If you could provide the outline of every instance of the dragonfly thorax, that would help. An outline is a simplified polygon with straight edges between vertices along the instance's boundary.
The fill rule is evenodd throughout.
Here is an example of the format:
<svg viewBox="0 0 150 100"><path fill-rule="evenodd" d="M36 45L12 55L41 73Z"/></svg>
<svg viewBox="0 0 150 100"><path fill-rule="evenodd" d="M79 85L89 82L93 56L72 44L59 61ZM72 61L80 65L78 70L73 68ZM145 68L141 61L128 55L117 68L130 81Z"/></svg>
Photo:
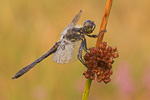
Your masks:
<svg viewBox="0 0 150 100"><path fill-rule="evenodd" d="M79 32L72 31L72 33L70 34L66 34L63 38L67 39L69 41L74 42L79 41L83 38L83 34L82 36Z"/></svg>

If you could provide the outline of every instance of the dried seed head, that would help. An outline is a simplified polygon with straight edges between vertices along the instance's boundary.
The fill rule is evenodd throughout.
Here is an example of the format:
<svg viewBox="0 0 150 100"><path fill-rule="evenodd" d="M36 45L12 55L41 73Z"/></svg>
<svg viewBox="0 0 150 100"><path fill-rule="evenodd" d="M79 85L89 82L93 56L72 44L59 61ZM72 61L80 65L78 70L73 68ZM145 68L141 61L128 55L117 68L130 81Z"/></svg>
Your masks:
<svg viewBox="0 0 150 100"><path fill-rule="evenodd" d="M95 79L95 76L90 76L90 79L93 80Z"/></svg>
<svg viewBox="0 0 150 100"><path fill-rule="evenodd" d="M117 47L112 47L108 46L107 48L107 42L104 42L100 44L97 50L97 48L92 48L90 49L90 53L86 53L84 57L85 63L90 69L89 71L89 69L82 74L87 78L91 78L89 79L94 80L96 77L96 79L99 83L103 81L105 83L107 83L111 81L110 77L113 73L114 72L110 69L112 69L112 65L114 62L114 60L112 59L119 57L118 53L117 52ZM92 74L91 72L92 70Z"/></svg>
<svg viewBox="0 0 150 100"><path fill-rule="evenodd" d="M107 46L107 42L103 42L102 44L106 47Z"/></svg>
<svg viewBox="0 0 150 100"><path fill-rule="evenodd" d="M113 56L115 58L119 57L118 53L114 53Z"/></svg>
<svg viewBox="0 0 150 100"><path fill-rule="evenodd" d="M113 47L112 49L114 52L117 51L117 47Z"/></svg>

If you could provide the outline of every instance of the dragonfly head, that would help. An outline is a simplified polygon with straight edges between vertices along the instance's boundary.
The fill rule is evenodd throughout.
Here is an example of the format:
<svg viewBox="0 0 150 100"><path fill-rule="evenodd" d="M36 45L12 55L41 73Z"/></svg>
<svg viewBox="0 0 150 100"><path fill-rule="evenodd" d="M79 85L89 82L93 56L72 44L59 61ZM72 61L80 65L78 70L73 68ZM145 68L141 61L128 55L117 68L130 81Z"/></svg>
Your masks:
<svg viewBox="0 0 150 100"><path fill-rule="evenodd" d="M94 23L94 21L86 20L85 20L83 26L83 31L87 34L91 34L94 30L96 26Z"/></svg>

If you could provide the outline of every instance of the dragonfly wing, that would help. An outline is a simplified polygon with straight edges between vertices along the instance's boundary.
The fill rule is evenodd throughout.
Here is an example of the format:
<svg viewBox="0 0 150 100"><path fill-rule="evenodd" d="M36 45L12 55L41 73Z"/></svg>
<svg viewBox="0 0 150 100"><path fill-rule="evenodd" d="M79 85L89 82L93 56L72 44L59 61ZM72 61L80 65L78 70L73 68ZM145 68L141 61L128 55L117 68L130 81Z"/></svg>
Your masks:
<svg viewBox="0 0 150 100"><path fill-rule="evenodd" d="M77 56L78 54L79 49L81 44L81 41L77 41L75 42L74 43L74 49L71 59L68 61L71 62L78 60Z"/></svg>
<svg viewBox="0 0 150 100"><path fill-rule="evenodd" d="M64 39L63 39L60 45L55 53L54 53L53 57L53 61L57 63L62 63L60 64L72 62L76 60L77 60L77 53L75 49L75 48L79 48L77 44L77 42L73 42L67 41Z"/></svg>
<svg viewBox="0 0 150 100"><path fill-rule="evenodd" d="M72 21L67 27L67 28L60 34L64 36L65 35L68 33L68 30L77 25L78 22L82 13L82 10L80 10L80 12L76 15Z"/></svg>

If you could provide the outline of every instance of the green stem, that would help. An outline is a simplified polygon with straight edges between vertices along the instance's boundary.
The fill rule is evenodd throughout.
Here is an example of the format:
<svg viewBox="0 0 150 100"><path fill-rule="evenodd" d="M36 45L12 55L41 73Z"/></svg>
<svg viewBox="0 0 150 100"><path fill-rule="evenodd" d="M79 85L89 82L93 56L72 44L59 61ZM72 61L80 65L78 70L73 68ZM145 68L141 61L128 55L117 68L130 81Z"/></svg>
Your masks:
<svg viewBox="0 0 150 100"><path fill-rule="evenodd" d="M82 100L88 100L88 96L89 94L92 81L90 78L88 78L85 85L84 94L83 92Z"/></svg>

